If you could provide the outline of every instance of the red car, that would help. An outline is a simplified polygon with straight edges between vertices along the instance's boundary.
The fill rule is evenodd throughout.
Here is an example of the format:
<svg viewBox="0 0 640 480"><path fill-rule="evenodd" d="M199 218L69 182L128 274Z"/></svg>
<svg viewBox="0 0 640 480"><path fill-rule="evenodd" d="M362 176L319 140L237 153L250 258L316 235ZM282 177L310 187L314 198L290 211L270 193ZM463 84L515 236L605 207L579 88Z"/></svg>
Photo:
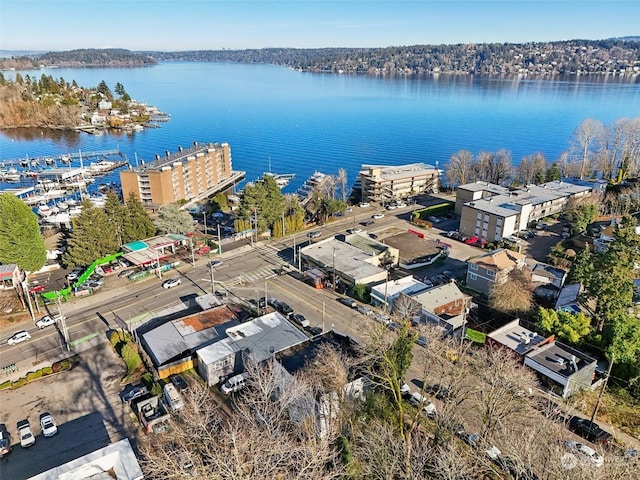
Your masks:
<svg viewBox="0 0 640 480"><path fill-rule="evenodd" d="M46 287L45 285L34 285L36 286L32 286L29 290L30 293L40 293L44 291Z"/></svg>
<svg viewBox="0 0 640 480"><path fill-rule="evenodd" d="M471 236L465 240L465 243L471 245L475 243L479 240L478 237L474 236Z"/></svg>

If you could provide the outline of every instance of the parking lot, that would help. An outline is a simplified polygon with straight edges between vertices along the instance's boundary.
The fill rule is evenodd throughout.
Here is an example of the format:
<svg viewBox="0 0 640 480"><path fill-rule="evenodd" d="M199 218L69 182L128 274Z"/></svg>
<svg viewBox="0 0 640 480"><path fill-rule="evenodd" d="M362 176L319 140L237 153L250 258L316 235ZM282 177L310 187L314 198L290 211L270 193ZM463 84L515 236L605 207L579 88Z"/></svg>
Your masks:
<svg viewBox="0 0 640 480"><path fill-rule="evenodd" d="M136 430L129 418L130 409L120 401L119 393L123 389L120 383L125 367L108 343L102 343L78 355L79 362L70 370L42 378L15 390L7 390L0 392L1 413L0 422L5 424L11 436L13 451L0 460L0 478L16 480L30 477L126 437L135 441ZM37 443L24 450L20 445L16 424L26 417L29 421ZM51 413L58 427L58 434L44 439L39 422L39 415L44 412Z"/></svg>

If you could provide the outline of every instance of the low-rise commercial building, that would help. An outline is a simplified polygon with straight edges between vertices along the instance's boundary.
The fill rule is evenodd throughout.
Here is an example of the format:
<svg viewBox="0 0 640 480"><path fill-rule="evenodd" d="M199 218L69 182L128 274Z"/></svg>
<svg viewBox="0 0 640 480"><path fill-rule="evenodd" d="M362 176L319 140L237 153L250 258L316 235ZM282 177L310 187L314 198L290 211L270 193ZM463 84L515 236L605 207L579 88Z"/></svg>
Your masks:
<svg viewBox="0 0 640 480"><path fill-rule="evenodd" d="M342 282L351 287L357 284L369 285L387 280L387 270L379 266L383 261L386 252L382 251L377 255L370 251L365 251L349 243L334 238L330 238L302 248L300 252L302 263L306 266L319 269L329 276L332 284L335 276L335 283Z"/></svg>
<svg viewBox="0 0 640 480"><path fill-rule="evenodd" d="M447 333L452 334L457 330L463 327L470 309L472 297L461 292L454 281L414 294L410 297L421 305L421 310L420 316L423 322L435 324L445 329Z"/></svg>
<svg viewBox="0 0 640 480"><path fill-rule="evenodd" d="M423 292L430 287L426 284L417 280L412 276L407 276L402 278L394 280L386 281L371 288L371 304L381 307L387 311L391 311L394 301L398 298L401 293L410 296Z"/></svg>
<svg viewBox="0 0 640 480"><path fill-rule="evenodd" d="M256 364L274 356L278 352L307 340L309 337L278 312L273 312L225 330L225 338L197 350L197 371L209 386L213 386L229 376L242 373L248 360Z"/></svg>

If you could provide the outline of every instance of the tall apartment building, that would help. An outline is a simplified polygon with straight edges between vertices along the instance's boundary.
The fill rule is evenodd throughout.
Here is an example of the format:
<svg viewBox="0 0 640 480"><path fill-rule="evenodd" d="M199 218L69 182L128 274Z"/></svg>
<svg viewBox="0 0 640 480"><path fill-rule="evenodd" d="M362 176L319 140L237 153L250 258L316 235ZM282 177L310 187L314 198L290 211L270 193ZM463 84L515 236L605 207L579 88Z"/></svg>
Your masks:
<svg viewBox="0 0 640 480"><path fill-rule="evenodd" d="M400 166L364 166L359 175L359 181L362 194L362 202L376 202L407 198L409 196L432 192L437 194L439 186L439 170L433 166L422 163L416 163Z"/></svg>
<svg viewBox="0 0 640 480"><path fill-rule="evenodd" d="M184 201L188 202L200 200L227 188L244 177L245 172L232 171L230 146L226 143L213 143L199 144L195 141L192 146L185 149L179 146L177 152L171 153L167 150L164 156L156 155L155 160L120 172L120 176L123 196L125 201L133 192L145 206L164 205Z"/></svg>

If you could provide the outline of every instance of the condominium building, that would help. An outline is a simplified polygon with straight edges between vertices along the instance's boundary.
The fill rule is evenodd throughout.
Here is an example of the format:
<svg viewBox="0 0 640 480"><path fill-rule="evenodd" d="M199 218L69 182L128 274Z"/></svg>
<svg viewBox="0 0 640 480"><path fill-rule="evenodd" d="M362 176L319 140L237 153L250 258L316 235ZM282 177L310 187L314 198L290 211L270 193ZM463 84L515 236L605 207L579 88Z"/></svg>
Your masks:
<svg viewBox="0 0 640 480"><path fill-rule="evenodd" d="M571 179L562 181L554 181L539 185L532 185L522 189L510 190L500 186L479 182L458 186L456 193L456 210L461 214L460 231L463 235L478 237L489 242L496 241L527 229L530 223L564 211L571 200L578 201L598 192L598 188L593 184Z"/></svg>
<svg viewBox="0 0 640 480"><path fill-rule="evenodd" d="M364 166L359 175L359 180L363 202L373 202L388 201L406 198L410 196L426 193L437 193L439 186L439 170L433 166L422 163L415 163L401 166Z"/></svg>
<svg viewBox="0 0 640 480"><path fill-rule="evenodd" d="M154 160L120 172L123 196L125 201L133 192L145 206L164 205L179 202L190 202L200 200L229 187L244 177L245 172L232 171L230 147L227 143L213 143L199 144L195 141L192 146L185 149L179 146L177 152L171 153L167 150L164 156L157 155Z"/></svg>

